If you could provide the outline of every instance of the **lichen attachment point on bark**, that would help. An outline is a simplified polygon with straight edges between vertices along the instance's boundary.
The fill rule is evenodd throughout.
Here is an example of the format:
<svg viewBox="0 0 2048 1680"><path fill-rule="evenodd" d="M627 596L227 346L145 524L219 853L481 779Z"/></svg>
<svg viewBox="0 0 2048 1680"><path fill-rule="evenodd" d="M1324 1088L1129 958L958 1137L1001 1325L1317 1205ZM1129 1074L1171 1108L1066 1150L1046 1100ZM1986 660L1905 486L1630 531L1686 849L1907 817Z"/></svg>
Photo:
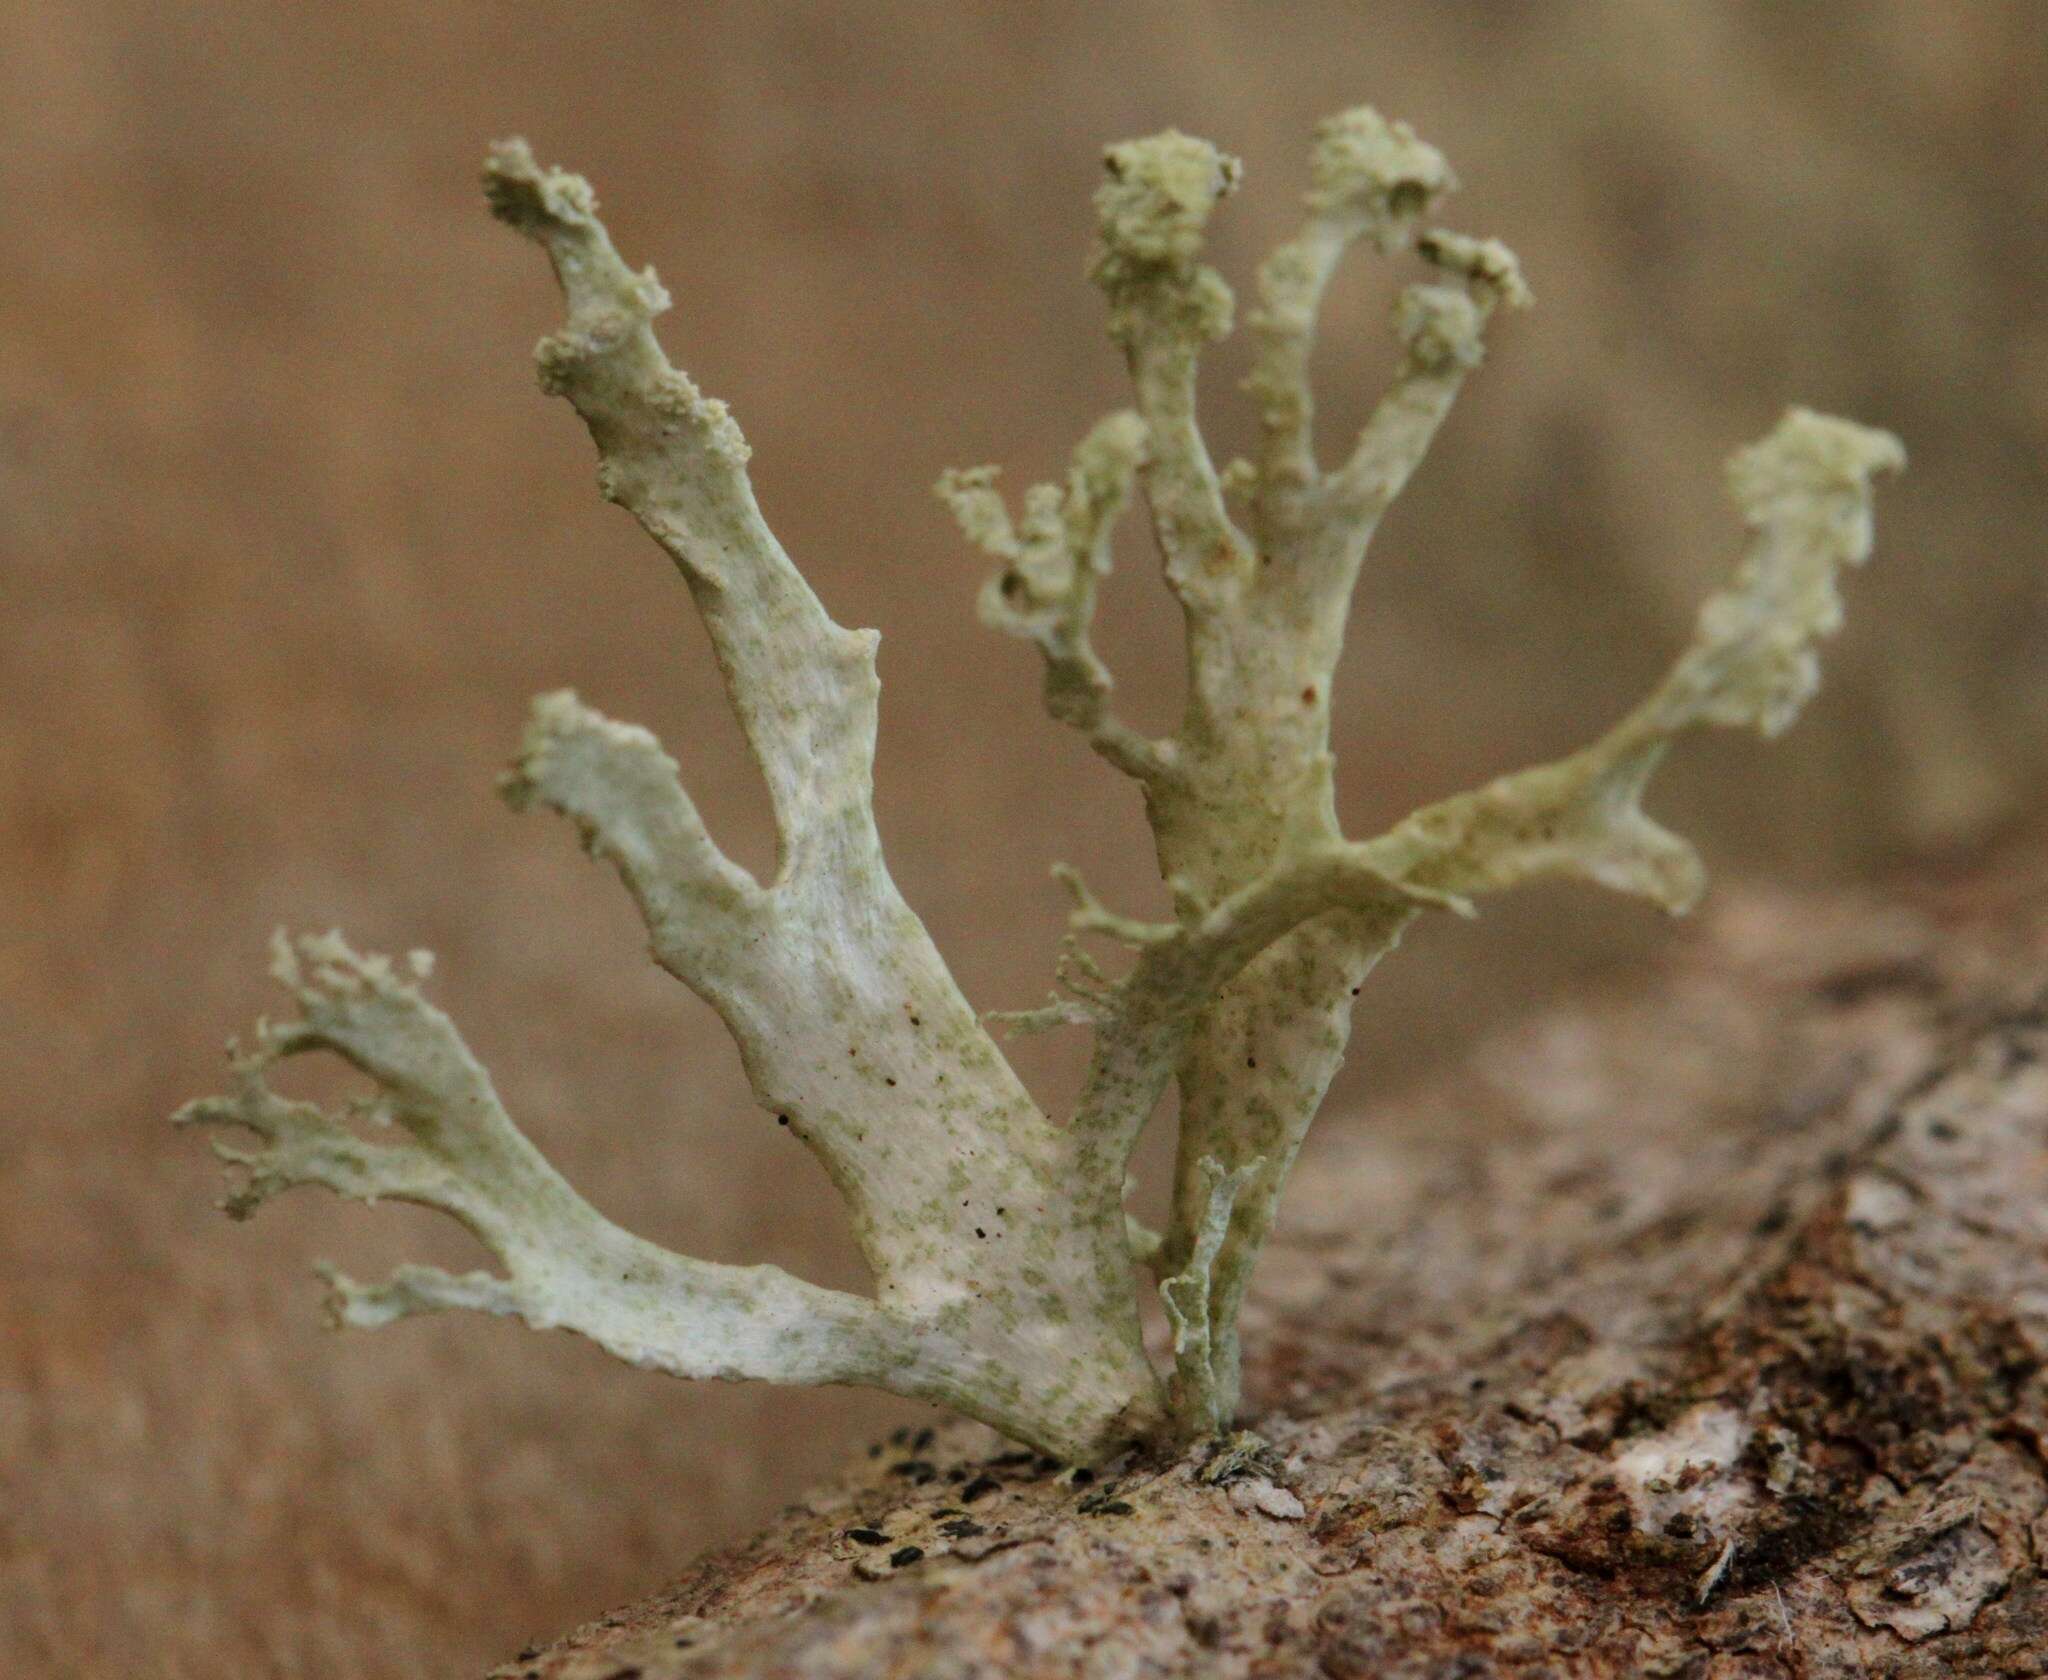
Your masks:
<svg viewBox="0 0 2048 1680"><path fill-rule="evenodd" d="M598 448L602 494L630 511L677 565L712 638L730 703L767 785L780 839L773 877L761 881L718 848L656 738L559 692L537 699L504 796L562 813L635 898L657 962L711 1003L740 1044L757 1101L817 1155L842 1195L877 1288L872 1299L809 1285L775 1268L691 1260L631 1236L589 1207L528 1142L450 1020L423 997L424 953L400 968L328 936L277 940L274 970L299 1018L259 1027L225 1094L186 1105L177 1118L254 1138L219 1142L237 1218L297 1184L439 1208L474 1232L503 1270L460 1275L409 1265L374 1287L329 1274L334 1318L360 1327L459 1306L580 1332L633 1363L681 1376L869 1384L949 1406L1060 1458L1085 1463L1137 1438L1225 1431L1238 1403L1237 1313L1289 1168L1342 1055L1353 996L1414 917L1543 875L1575 875L1683 911L1703 882L1696 854L1641 809L1647 782L1674 739L1697 726L1785 728L1817 684L1816 642L1839 627L1838 569L1869 554L1871 478L1904 460L1889 435L1796 409L1730 464L1749 549L1652 695L1583 751L1438 803L1368 842L1341 833L1333 802L1329 698L1354 584L1376 522L1421 461L1502 310L1531 300L1507 246L1423 224L1455 180L1441 153L1363 107L1318 128L1302 227L1259 270L1251 392L1262 428L1257 459L1217 472L1196 419L1198 357L1232 323L1231 289L1201 258L1206 224L1239 179L1236 161L1177 131L1109 147L1092 265L1135 396L1079 442L1064 482L1028 488L1013 518L990 466L947 472L937 486L969 540L998 563L980 602L983 621L1040 649L1047 710L1143 787L1173 915L1155 923L1114 913L1067 872L1075 906L1054 1000L1018 1024L1086 1026L1094 1051L1074 1112L1058 1121L1033 1102L888 875L872 810L876 637L830 617L764 521L747 475L748 445L729 411L668 362L652 327L671 302L654 275L621 260L580 177L540 167L523 141L494 147L484 177L492 212L547 252L566 300L566 322L536 348L542 386L577 409ZM1091 630L1115 523L1140 489L1187 630L1190 683L1179 727L1156 740L1122 722ZM1401 362L1391 387L1341 462L1318 464L1308 369L1323 294L1341 258L1358 243L1425 266L1393 309ZM1127 1168L1139 1134L1177 1081L1182 1127L1171 1218L1154 1234L1126 1214ZM266 1075L281 1058L332 1051L368 1078L373 1094L335 1111L278 1096ZM1138 1290L1157 1277L1174 1334L1169 1382L1142 1344ZM1121 943L1132 960L1112 978L1081 936Z"/></svg>

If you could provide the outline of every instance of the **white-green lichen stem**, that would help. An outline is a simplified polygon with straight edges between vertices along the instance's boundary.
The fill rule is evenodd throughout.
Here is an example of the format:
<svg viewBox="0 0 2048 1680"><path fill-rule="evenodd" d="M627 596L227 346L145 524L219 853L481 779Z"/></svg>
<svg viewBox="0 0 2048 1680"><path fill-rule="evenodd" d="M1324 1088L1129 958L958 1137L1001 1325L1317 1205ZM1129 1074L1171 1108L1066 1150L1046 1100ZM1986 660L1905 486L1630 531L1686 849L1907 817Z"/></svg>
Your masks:
<svg viewBox="0 0 2048 1680"><path fill-rule="evenodd" d="M1797 410L1734 461L1730 480L1752 541L1731 585L1707 602L1692 642L1648 700L1583 752L1444 801L1362 844L1338 828L1329 742L1331 683L1372 528L1419 463L1481 353L1489 320L1529 297L1505 246L1423 226L1450 168L1408 130L1361 108L1319 129L1305 225L1262 269L1251 389L1262 425L1258 461L1218 473L1196 419L1198 360L1231 323L1230 289L1201 259L1204 227L1239 172L1209 144L1174 132L1109 148L1093 266L1136 396L1082 439L1063 483L1029 489L1014 522L987 467L947 474L939 486L969 538L998 561L981 615L1041 650L1046 708L1142 786L1173 916L1155 924L1113 913L1068 872L1075 905L1056 998L1020 1025L1088 1024L1094 1049L1074 1114L1056 1125L1028 1095L887 872L873 810L877 637L836 623L774 536L755 501L739 426L668 361L652 330L667 295L614 250L586 182L539 166L522 142L495 148L485 175L492 210L547 251L568 317L537 349L543 386L573 404L597 444L602 493L631 512L675 562L708 629L730 703L765 781L779 833L774 877L762 881L721 852L655 737L560 692L537 699L504 795L562 813L633 895L657 961L714 1006L737 1042L756 1100L831 1176L876 1285L873 1298L815 1287L772 1266L719 1265L658 1249L597 1214L527 1141L451 1021L423 997L424 955L399 968L328 936L279 941L274 968L299 1010L234 1057L232 1088L179 1114L254 1139L221 1143L236 1216L299 1184L437 1208L466 1226L502 1269L461 1275L413 1265L370 1287L330 1273L333 1315L361 1327L458 1306L585 1334L629 1362L682 1377L863 1383L947 1405L1058 1456L1085 1463L1144 1436L1221 1433L1239 1401L1238 1310L1290 1166L1342 1057L1353 995L1414 918L1541 875L1577 875L1681 911L1700 890L1698 858L1641 810L1644 785L1674 738L1700 726L1785 727L1817 681L1813 645L1839 623L1836 571L1869 552L1870 477L1903 459L1887 435ZM1315 458L1308 368L1322 296L1344 253L1362 241L1390 254L1411 247L1435 272L1396 303L1401 368L1346 459L1325 473ZM1186 626L1190 685L1178 728L1153 740L1118 718L1092 624L1116 519L1140 489ZM1133 1146L1175 1080L1182 1114L1172 1214L1163 1233L1141 1230L1124 1209ZM334 1052L369 1080L370 1096L333 1111L277 1095L266 1074L282 1057ZM1169 1383L1140 1338L1139 1273L1158 1275L1174 1339ZM1121 943L1129 960L1113 977L1082 940Z"/></svg>
<svg viewBox="0 0 2048 1680"><path fill-rule="evenodd" d="M1214 1343L1217 1320L1213 1270L1227 1233L1237 1197L1265 1164L1256 1158L1227 1171L1214 1158L1205 1158L1196 1169L1202 1186L1202 1208L1189 1255L1183 1269L1160 1283L1161 1301L1171 1328L1175 1373L1173 1389L1175 1419L1184 1437L1191 1440L1222 1434L1228 1429L1236 1398L1220 1386Z"/></svg>

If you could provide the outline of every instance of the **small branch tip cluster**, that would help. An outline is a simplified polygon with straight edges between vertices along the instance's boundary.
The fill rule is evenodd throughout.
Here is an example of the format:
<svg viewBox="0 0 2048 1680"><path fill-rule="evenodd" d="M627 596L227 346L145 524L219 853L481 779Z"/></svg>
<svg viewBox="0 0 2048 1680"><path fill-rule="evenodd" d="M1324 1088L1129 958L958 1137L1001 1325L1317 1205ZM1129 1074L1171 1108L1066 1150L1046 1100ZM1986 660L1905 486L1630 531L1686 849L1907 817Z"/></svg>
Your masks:
<svg viewBox="0 0 2048 1680"><path fill-rule="evenodd" d="M630 511L675 563L709 631L732 708L767 785L779 838L774 876L761 881L720 850L656 738L559 691L536 699L503 796L562 814L635 899L656 960L711 1003L739 1043L757 1103L818 1157L842 1197L876 1286L872 1298L818 1288L773 1267L721 1265L670 1253L607 1222L552 1169L516 1124L451 1020L422 995L430 959L361 956L335 934L277 940L272 970L298 1011L232 1051L229 1090L181 1109L178 1122L216 1129L237 1219L299 1184L437 1208L468 1228L501 1268L460 1275L408 1264L373 1286L327 1272L335 1321L364 1328L456 1306L583 1333L630 1362L679 1376L864 1383L947 1405L1077 1463L1142 1437L1223 1433L1239 1404L1238 1310L1290 1166L1342 1056L1353 997L1412 920L1542 876L1578 877L1683 912L1705 879L1695 851L1643 811L1647 785L1673 741L1697 727L1785 729L1818 685L1817 643L1840 627L1839 572L1870 553L1872 478L1904 464L1888 434L1796 408L1729 464L1747 550L1650 696L1585 749L1433 804L1370 841L1342 834L1331 795L1330 692L1356 580L1377 521L1421 462L1501 313L1532 301L1512 251L1429 220L1456 180L1440 151L1365 107L1318 127L1300 229L1258 269L1249 391L1261 423L1257 458L1217 470L1196 417L1198 361L1233 321L1231 289L1202 259L1205 230L1240 169L1208 143L1172 131L1107 149L1092 266L1134 397L1081 438L1062 481L1028 487L1013 516L990 465L947 472L936 486L969 542L996 564L979 602L984 623L1038 648L1046 710L1142 787L1172 913L1156 923L1115 913L1062 867L1073 906L1050 1004L1000 1019L1017 1030L1086 1026L1093 1053L1072 1113L1048 1116L1027 1093L888 875L872 810L876 637L834 622L760 515L738 423L667 360L652 327L671 302L651 270L631 270L613 248L589 186L509 140L491 150L484 185L494 215L544 248L565 296L566 319L535 351L542 387L573 405L597 444L602 494ZM1093 623L1118 521L1139 493L1186 627L1190 678L1179 726L1155 739L1120 720ZM1320 464L1308 373L1323 297L1339 263L1356 246L1423 265L1393 306L1398 370L1347 453ZM1152 1233L1125 1211L1131 1150L1173 1084L1181 1126L1169 1221ZM334 1109L278 1095L271 1068L316 1050L336 1054L368 1081L365 1096ZM1164 1373L1141 1336L1138 1288L1156 1277L1172 1336ZM1090 936L1125 947L1129 966L1113 979L1085 948Z"/></svg>

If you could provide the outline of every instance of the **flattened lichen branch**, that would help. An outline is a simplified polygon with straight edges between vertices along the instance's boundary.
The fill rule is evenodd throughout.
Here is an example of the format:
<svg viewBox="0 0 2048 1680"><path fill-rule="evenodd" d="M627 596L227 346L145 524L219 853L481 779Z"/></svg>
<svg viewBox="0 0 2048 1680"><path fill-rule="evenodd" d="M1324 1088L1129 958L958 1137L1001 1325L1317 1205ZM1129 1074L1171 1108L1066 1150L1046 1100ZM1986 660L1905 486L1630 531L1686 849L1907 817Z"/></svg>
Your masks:
<svg viewBox="0 0 2048 1680"><path fill-rule="evenodd" d="M539 1155L450 1021L422 997L423 954L403 971L329 936L278 943L274 972L297 1001L296 1021L261 1025L226 1094L187 1105L179 1120L247 1135L219 1141L237 1217L299 1184L438 1208L471 1230L502 1270L461 1275L414 1265L369 1288L330 1274L336 1320L361 1327L458 1306L580 1332L635 1363L681 1376L868 1383L951 1406L1050 1452L1085 1461L1151 1432L1223 1430L1238 1404L1238 1309L1290 1165L1343 1053L1353 996L1414 918L1541 875L1576 875L1682 911L1701 889L1699 859L1641 809L1647 782L1673 740L1699 726L1784 728L1816 685L1815 643L1839 625L1838 571L1870 551L1870 478L1903 460L1887 435L1797 410L1734 461L1730 480L1752 538L1733 582L1704 607L1692 642L1649 698L1584 751L1437 803L1366 843L1338 828L1329 740L1332 677L1372 528L1427 452L1501 308L1529 302L1514 256L1500 243L1421 226L1453 179L1444 158L1403 126L1360 108L1319 129L1303 229L1261 268L1251 389L1262 428L1257 461L1218 474L1195 413L1198 357L1231 323L1230 289L1201 259L1205 225L1239 173L1213 146L1174 132L1109 148L1093 265L1136 395L1077 445L1064 483L1029 488L1014 522L987 467L946 474L939 486L968 538L997 561L981 616L1041 651L1046 709L1142 786L1172 915L1155 923L1113 912L1065 870L1075 907L1056 973L1065 993L1018 1025L1086 1024L1095 1043L1074 1113L1058 1126L1033 1103L888 874L873 811L877 637L835 622L765 523L732 415L668 362L652 328L668 296L614 250L586 182L539 166L519 141L495 148L485 178L492 209L549 254L568 317L537 349L543 387L570 400L596 442L603 495L629 510L675 562L707 627L731 706L768 788L779 840L773 878L761 881L724 854L655 737L560 692L538 698L503 794L562 814L633 895L656 961L710 1002L732 1032L758 1104L816 1157L840 1194L876 1287L873 1299L814 1287L771 1266L715 1265L655 1248L597 1214ZM1345 252L1362 242L1433 270L1396 301L1399 371L1347 457L1326 473L1316 461L1308 370L1322 297ZM1093 623L1118 516L1140 487L1187 634L1189 689L1177 729L1153 740L1118 718ZM1171 1220L1156 1236L1125 1211L1132 1148L1175 1081L1181 1124ZM334 1110L279 1095L268 1076L282 1058L334 1052L370 1081L366 1097ZM1160 1278L1173 1359L1163 1382L1140 1336L1138 1271ZM1225 489L1249 501L1249 532L1232 520ZM1124 948L1114 974L1086 942Z"/></svg>
<svg viewBox="0 0 2048 1680"><path fill-rule="evenodd" d="M1469 374L1483 362L1485 330L1498 307L1525 308L1533 302L1514 254L1497 240L1482 240L1438 229L1418 241L1418 252L1453 282L1411 285L1397 302L1393 325L1404 354L1396 381L1369 418L1350 456L1322 485L1327 513L1349 522L1352 531L1366 534L1419 466Z"/></svg>
<svg viewBox="0 0 2048 1680"><path fill-rule="evenodd" d="M534 1327L577 1330L631 1363L681 1376L799 1381L880 1381L909 1351L900 1332L871 1303L806 1284L771 1266L742 1267L684 1259L634 1237L600 1216L551 1168L508 1116L488 1076L446 1015L425 1001L418 988L429 962L417 953L403 974L385 958L359 955L332 934L275 942L273 974L294 996L300 1019L259 1027L253 1051L236 1056L232 1090L185 1106L177 1121L253 1133L254 1148L222 1140L215 1147L237 1180L223 1206L240 1219L283 1190L312 1183L368 1204L387 1198L439 1209L462 1223L505 1267L504 1277L407 1264L381 1285L365 1286L330 1271L330 1309L337 1324L373 1328L416 1313L462 1307L521 1318ZM374 1081L376 1097L339 1113L279 1096L266 1074L280 1060L316 1051L335 1052Z"/></svg>
<svg viewBox="0 0 2048 1680"><path fill-rule="evenodd" d="M1217 205L1239 182L1239 164L1205 141L1170 131L1152 139L1111 146L1105 153L1106 180L1096 195L1099 243L1090 271L1110 303L1110 334L1126 354L1139 412L1150 436L1143 478L1169 581L1192 614L1242 584L1252 566L1250 547L1227 514L1221 486L1196 415L1196 376L1201 350L1230 331L1233 298L1222 278L1199 260L1205 226Z"/></svg>
<svg viewBox="0 0 2048 1680"><path fill-rule="evenodd" d="M1592 745L1558 763L1526 770L1418 812L1365 850L1390 876L1458 895L1496 891L1542 875L1574 875L1649 899L1676 914L1692 907L1705 882L1695 849L1642 812L1644 787L1674 740L1699 727L1753 728L1768 738L1788 727L1819 684L1816 642L1840 626L1839 570L1865 561L1871 549L1871 478L1904 466L1903 449L1890 434L1794 408L1765 439L1736 453L1728 468L1731 492L1752 535L1732 583L1705 602L1691 643L1650 697Z"/></svg>
<svg viewBox="0 0 2048 1680"><path fill-rule="evenodd" d="M1301 231L1267 258L1257 274L1260 305L1251 318L1258 351L1246 387L1257 400L1264 442L1258 466L1262 516L1274 527L1284 527L1298 511L1299 497L1318 481L1312 434L1313 400L1309 369L1324 294L1348 249L1363 238L1386 255L1407 246L1432 202L1455 184L1443 154L1418 139L1405 123L1390 123L1368 108L1357 108L1324 121L1318 128L1311 158L1312 185Z"/></svg>
<svg viewBox="0 0 2048 1680"><path fill-rule="evenodd" d="M938 481L937 492L952 508L964 535L1001 564L980 595L980 613L987 625L1038 644L1045 657L1045 707L1054 718L1079 730L1102 755L1124 772L1142 780L1158 778L1170 768L1166 744L1145 739L1114 715L1109 703L1114 681L1090 641L1098 586L1111 569L1111 535L1145 456L1147 426L1127 410L1105 418L1075 447L1066 485L1037 484L1024 493L1022 518L1014 527L995 483L998 468L951 469Z"/></svg>

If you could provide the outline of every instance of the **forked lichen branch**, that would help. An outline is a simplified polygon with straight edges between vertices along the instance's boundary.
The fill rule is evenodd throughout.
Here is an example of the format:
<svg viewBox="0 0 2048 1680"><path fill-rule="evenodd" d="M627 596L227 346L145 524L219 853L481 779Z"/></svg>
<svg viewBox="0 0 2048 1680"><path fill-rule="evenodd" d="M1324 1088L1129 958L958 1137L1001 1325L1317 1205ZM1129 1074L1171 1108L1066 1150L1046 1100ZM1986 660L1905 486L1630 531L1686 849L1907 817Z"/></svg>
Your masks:
<svg viewBox="0 0 2048 1680"><path fill-rule="evenodd" d="M1135 396L1080 441L1064 482L1029 488L1013 518L988 466L946 473L938 487L970 540L998 563L980 602L985 622L1040 649L1047 710L1143 787L1172 916L1154 923L1114 913L1067 872L1075 906L1055 999L1014 1024L1086 1027L1094 1049L1074 1112L1055 1120L1034 1103L888 876L872 807L877 637L833 621L757 508L739 426L667 360L652 330L667 294L616 254L582 179L538 166L522 142L495 148L484 179L493 212L544 247L563 290L568 318L537 350L543 387L573 404L598 446L602 493L631 512L675 562L708 629L731 705L768 787L779 836L774 878L760 881L722 852L655 738L559 692L538 698L504 795L562 813L635 898L655 960L715 1007L738 1043L757 1102L817 1156L844 1200L876 1287L872 1298L814 1287L775 1268L691 1260L631 1236L584 1203L519 1130L452 1022L420 994L429 963L359 956L335 935L277 941L274 970L299 1012L233 1052L232 1087L178 1117L253 1138L219 1142L237 1217L297 1184L436 1207L469 1228L502 1268L460 1275L409 1265L374 1287L330 1275L336 1320L361 1326L458 1306L578 1331L632 1362L680 1376L865 1383L948 1405L1066 1459L1090 1460L1136 1438L1227 1429L1238 1404L1237 1312L1290 1165L1342 1055L1353 997L1414 917L1543 875L1578 876L1683 911L1701 890L1698 857L1641 809L1646 785L1672 740L1698 726L1784 728L1816 685L1815 642L1838 627L1837 571L1870 551L1870 478L1903 460L1888 435L1796 409L1733 461L1730 485L1751 537L1738 569L1652 696L1584 751L1438 803L1372 841L1349 840L1335 819L1329 733L1332 679L1371 530L1428 450L1500 309L1530 301L1507 247L1427 225L1450 167L1406 128L1359 108L1321 126L1302 229L1259 270L1251 392L1262 428L1257 460L1217 469L1196 418L1199 357L1232 323L1230 288L1202 259L1204 229L1239 168L1208 144L1174 132L1109 148L1093 265ZM1122 722L1092 629L1116 521L1139 490L1188 634L1189 689L1179 727L1157 740ZM1397 375L1341 462L1318 464L1308 371L1322 297L1345 253L1360 243L1426 267L1396 302ZM1177 1080L1182 1124L1171 1219L1155 1236L1124 1209L1132 1148ZM277 1094L267 1075L282 1058L334 1052L368 1078L370 1094L335 1111ZM1156 1275L1173 1338L1163 1375L1142 1343L1138 1292ZM1086 935L1127 948L1114 976L1082 944Z"/></svg>

